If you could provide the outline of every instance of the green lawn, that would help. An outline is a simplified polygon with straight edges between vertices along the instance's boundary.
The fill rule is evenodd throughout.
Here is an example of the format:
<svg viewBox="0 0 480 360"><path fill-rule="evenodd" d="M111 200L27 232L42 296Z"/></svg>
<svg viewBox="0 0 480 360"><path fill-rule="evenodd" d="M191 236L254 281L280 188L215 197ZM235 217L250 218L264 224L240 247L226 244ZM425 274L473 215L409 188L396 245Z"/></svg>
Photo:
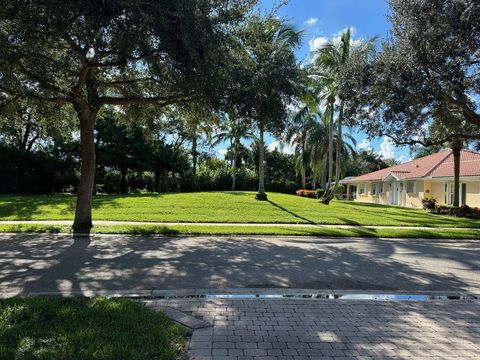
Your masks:
<svg viewBox="0 0 480 360"><path fill-rule="evenodd" d="M254 192L200 192L198 193L122 195L99 195L94 197L93 216L95 220L116 220L178 222L219 222L223 223L242 222L269 223L307 223L330 224L375 225L450 227L480 227L480 221L432 215L422 210L340 201L334 201L329 206L321 204L316 200L277 193L269 193L269 202L261 202L254 200ZM0 220L72 220L74 213L75 197L71 195L42 196L0 196Z"/></svg>
<svg viewBox="0 0 480 360"><path fill-rule="evenodd" d="M38 297L23 299L0 299L0 359L66 359L113 359L145 360L156 359L174 359L184 350L187 331L183 328L178 326L161 313L150 310L141 305L130 300L97 298L93 299L79 298Z"/></svg>
<svg viewBox="0 0 480 360"><path fill-rule="evenodd" d="M446 239L479 239L479 229L440 229L436 228L426 229L393 229L351 228L347 229L335 228L293 227L288 225L276 226L249 227L234 225L204 226L198 225L171 225L167 226L149 225L113 225L111 226L95 226L91 232L95 234L119 234L152 235L158 234L167 235L274 235L297 236L315 236L348 237L389 238L423 238ZM0 233L21 233L25 232L44 233L71 233L71 227L59 225L18 224L16 225L0 225Z"/></svg>

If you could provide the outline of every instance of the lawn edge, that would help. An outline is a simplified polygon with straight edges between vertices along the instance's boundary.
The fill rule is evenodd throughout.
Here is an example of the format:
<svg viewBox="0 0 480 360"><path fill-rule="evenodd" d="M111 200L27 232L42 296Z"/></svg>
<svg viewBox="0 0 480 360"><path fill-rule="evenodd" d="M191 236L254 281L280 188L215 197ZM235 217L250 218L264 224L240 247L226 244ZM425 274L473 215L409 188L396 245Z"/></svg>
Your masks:
<svg viewBox="0 0 480 360"><path fill-rule="evenodd" d="M218 226L211 227L205 226L186 226L182 225L170 226L125 226L114 225L110 226L97 226L92 229L91 236L112 235L166 236L195 236L252 237L313 237L363 239L406 239L445 240L449 239L466 240L479 240L479 231L475 229L460 229L451 228L438 230L429 228L423 229L392 229L352 228L348 229L321 227L323 228L301 227L288 228L288 226L280 227L254 227L230 226L226 225L222 227ZM13 225L9 226L3 225L0 229L0 234L45 234L67 236L73 236L69 226L59 225ZM74 234L78 237L86 237L90 234Z"/></svg>

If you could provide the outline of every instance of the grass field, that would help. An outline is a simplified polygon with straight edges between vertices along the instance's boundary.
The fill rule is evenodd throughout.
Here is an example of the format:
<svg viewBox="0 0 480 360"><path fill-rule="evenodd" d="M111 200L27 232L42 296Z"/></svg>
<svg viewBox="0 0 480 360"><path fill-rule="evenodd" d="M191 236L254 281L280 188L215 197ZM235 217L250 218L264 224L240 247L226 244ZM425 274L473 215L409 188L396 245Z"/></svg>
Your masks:
<svg viewBox="0 0 480 360"><path fill-rule="evenodd" d="M337 228L294 227L286 225L278 226L247 227L243 226L227 225L206 226L196 225L170 225L166 226L150 225L114 225L110 226L94 226L92 234L119 234L152 235L158 234L167 235L269 235L348 237L389 238L423 238L446 239L480 239L480 229L441 229L436 228L426 229L411 229L351 228L347 229ZM71 233L71 226L53 225L25 224L9 225L0 224L0 233Z"/></svg>
<svg viewBox="0 0 480 360"><path fill-rule="evenodd" d="M264 223L301 223L367 225L422 226L433 227L471 227L480 228L480 221L467 219L432 215L422 210L342 201L334 201L329 206L321 204L316 200L278 193L269 193L269 202L261 202L254 200L254 192L201 192L197 193L112 195L94 195L93 206L93 219L98 220L149 221L171 222ZM75 195L44 195L42 196L0 196L0 220L72 220L74 215Z"/></svg>
<svg viewBox="0 0 480 360"><path fill-rule="evenodd" d="M187 331L176 325L162 313L152 311L137 303L127 299L37 297L22 299L0 299L0 359L94 359L110 360L120 359L143 360L152 359L173 360L184 349Z"/></svg>

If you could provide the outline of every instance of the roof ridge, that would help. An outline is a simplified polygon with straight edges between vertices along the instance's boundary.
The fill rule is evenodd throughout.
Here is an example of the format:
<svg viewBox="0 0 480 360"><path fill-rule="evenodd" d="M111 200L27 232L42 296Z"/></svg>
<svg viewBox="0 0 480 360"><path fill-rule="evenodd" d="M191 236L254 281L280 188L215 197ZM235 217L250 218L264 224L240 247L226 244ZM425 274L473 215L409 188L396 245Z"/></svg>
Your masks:
<svg viewBox="0 0 480 360"><path fill-rule="evenodd" d="M464 149L460 150L463 152L467 152L472 153L476 155L479 155L480 157L480 152L478 152L468 149Z"/></svg>
<svg viewBox="0 0 480 360"><path fill-rule="evenodd" d="M393 168L416 162L429 157L437 156L442 153L446 152L450 153L446 157L442 159L439 163L429 170L423 175L424 177L428 175L430 173L446 159L450 154L451 149L445 149L436 153L428 155L415 159L396 165L394 165L383 170L388 169L390 170L390 172L396 171L391 169ZM407 171L411 173L411 170ZM397 171L401 171L403 170L399 170Z"/></svg>
<svg viewBox="0 0 480 360"><path fill-rule="evenodd" d="M448 152L447 156L445 157L440 161L429 171L423 176L426 177L431 174L432 174L434 170L438 168L441 164L443 164L446 159L453 153L450 149L444 151Z"/></svg>
<svg viewBox="0 0 480 360"><path fill-rule="evenodd" d="M415 162L422 159L440 154L447 151L452 151L449 149L445 149L438 152L428 155L420 157L421 158L412 159L403 163L402 163L385 168L386 169L392 168L395 167L400 166L414 162Z"/></svg>

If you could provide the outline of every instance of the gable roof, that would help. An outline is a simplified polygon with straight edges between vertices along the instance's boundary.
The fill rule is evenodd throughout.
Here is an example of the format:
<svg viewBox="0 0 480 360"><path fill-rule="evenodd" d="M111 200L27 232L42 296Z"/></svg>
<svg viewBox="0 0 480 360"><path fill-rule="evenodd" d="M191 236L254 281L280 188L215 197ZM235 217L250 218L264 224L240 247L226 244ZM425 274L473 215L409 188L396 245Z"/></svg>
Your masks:
<svg viewBox="0 0 480 360"><path fill-rule="evenodd" d="M454 173L453 154L451 150L445 150L440 152L404 163L370 173L348 179L344 179L343 183L348 183L366 181L381 181L391 176L399 180L405 179L426 178L453 177ZM460 168L460 176L480 176L480 154L469 150L462 150L460 159L461 163Z"/></svg>

